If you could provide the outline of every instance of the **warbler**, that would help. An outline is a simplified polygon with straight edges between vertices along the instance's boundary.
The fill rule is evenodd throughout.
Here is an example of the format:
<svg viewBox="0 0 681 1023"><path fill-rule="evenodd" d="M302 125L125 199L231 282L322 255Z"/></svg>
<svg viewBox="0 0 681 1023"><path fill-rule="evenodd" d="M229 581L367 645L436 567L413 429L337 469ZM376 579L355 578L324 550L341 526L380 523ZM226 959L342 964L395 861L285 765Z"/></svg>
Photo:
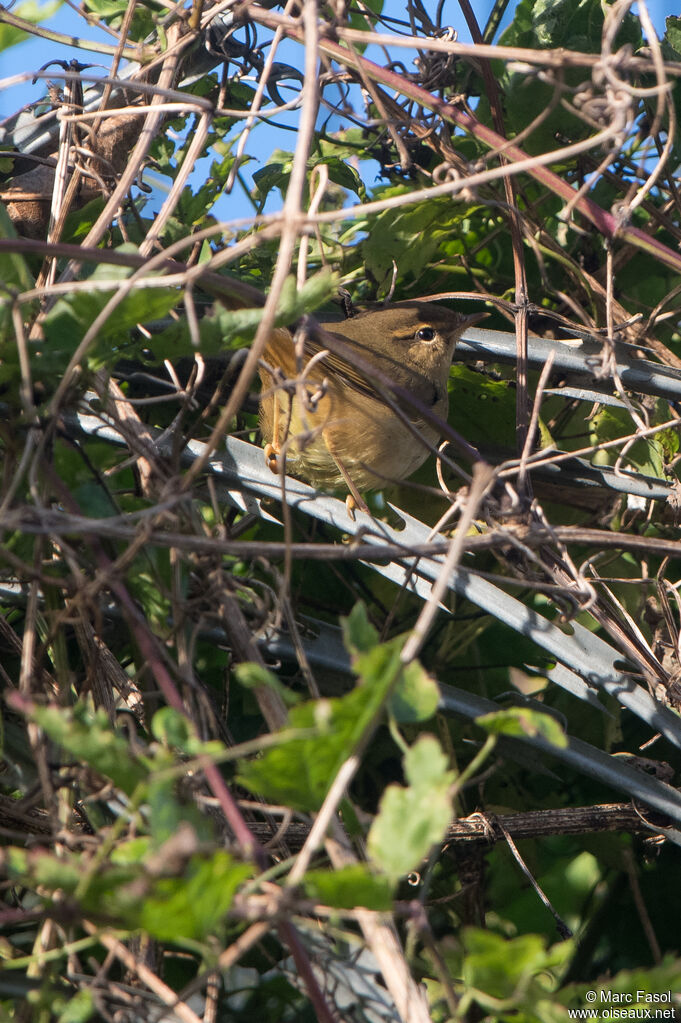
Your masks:
<svg viewBox="0 0 681 1023"><path fill-rule="evenodd" d="M402 391L443 421L448 417L448 376L456 342L463 332L488 314L464 315L432 302L396 303L376 311L362 312L340 323L322 324L333 352L314 337L306 334L298 352L290 331L276 328L269 337L259 371L261 381L260 422L267 462L274 473L279 471L278 455L285 454L287 470L324 490L348 489L348 510L368 510L360 493L408 478L425 461L440 432L398 393Z"/></svg>

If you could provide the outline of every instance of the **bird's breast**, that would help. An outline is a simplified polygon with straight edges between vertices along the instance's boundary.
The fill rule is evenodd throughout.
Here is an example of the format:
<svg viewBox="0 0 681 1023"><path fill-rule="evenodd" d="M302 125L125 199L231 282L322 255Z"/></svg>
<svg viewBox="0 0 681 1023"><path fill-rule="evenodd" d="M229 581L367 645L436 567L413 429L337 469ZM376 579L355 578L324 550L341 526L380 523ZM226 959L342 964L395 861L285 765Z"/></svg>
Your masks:
<svg viewBox="0 0 681 1023"><path fill-rule="evenodd" d="M344 481L338 462L342 464L359 490L381 488L409 477L426 459L440 432L424 421L404 397L395 396L393 400L401 415L369 387L366 391L352 386L326 367L322 358L309 372L297 376L291 341L277 336L268 346L269 363L280 367L289 381L287 387L276 387L270 374L262 369L261 429L266 442L276 441L286 454L289 470L323 488L344 487ZM401 386L440 419L446 420L448 409L447 389L428 381L428 393L421 387L410 387L411 378L400 381ZM278 436L273 438L275 424Z"/></svg>

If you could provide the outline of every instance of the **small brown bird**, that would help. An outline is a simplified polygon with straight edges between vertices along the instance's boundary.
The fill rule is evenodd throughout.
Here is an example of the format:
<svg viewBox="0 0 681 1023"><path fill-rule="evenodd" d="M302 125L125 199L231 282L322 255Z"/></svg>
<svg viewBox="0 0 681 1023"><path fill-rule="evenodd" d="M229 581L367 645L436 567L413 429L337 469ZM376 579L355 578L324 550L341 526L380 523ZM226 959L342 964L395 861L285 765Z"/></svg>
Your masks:
<svg viewBox="0 0 681 1023"><path fill-rule="evenodd" d="M440 419L446 420L449 406L447 381L456 341L466 329L488 314L463 315L433 303L398 303L380 310L362 313L340 323L322 325L337 343L333 353L308 336L298 354L291 335L285 328L272 331L259 372L262 383L260 418L266 459L273 472L278 472L277 456L284 452L289 470L322 489L345 487L351 492L346 503L351 514L354 506L367 510L359 491L382 487L410 476L430 454L419 434L432 445L439 438L438 429L420 417L416 409L390 392L390 382L408 393ZM413 431L388 402L386 396L403 412Z"/></svg>

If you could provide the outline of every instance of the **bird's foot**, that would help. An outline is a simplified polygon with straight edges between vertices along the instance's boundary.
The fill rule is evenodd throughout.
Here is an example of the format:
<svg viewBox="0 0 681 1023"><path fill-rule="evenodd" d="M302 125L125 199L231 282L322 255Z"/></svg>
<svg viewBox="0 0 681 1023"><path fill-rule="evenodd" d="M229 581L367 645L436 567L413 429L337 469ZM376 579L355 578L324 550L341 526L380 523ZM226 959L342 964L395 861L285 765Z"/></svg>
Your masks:
<svg viewBox="0 0 681 1023"><path fill-rule="evenodd" d="M278 457L280 453L278 449L271 443L267 443L264 449L265 462L270 470L275 475L279 473L279 464Z"/></svg>
<svg viewBox="0 0 681 1023"><path fill-rule="evenodd" d="M348 515L353 522L355 521L355 510L361 511L367 514L371 514L368 506L357 492L354 493L356 494L350 493L346 496L345 503Z"/></svg>

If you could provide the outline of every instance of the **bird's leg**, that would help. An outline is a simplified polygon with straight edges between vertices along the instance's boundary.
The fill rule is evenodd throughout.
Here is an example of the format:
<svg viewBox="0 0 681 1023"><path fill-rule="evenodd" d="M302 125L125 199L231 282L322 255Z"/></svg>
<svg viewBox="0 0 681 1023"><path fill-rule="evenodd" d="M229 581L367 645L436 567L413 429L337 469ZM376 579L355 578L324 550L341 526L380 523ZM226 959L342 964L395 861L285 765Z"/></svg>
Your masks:
<svg viewBox="0 0 681 1023"><path fill-rule="evenodd" d="M370 515L370 510L360 494L355 484L351 478L343 462L334 451L332 443L329 438L328 431L324 430L322 433L323 438L328 449L350 492L346 499L346 508L349 516L354 522L355 516L354 511L357 509Z"/></svg>
<svg viewBox="0 0 681 1023"><path fill-rule="evenodd" d="M337 459L335 459L337 465L343 476L350 491L345 500L346 508L349 516L354 522L355 518L355 508L367 514L371 514L368 506L361 496L359 492L346 470L342 462Z"/></svg>
<svg viewBox="0 0 681 1023"><path fill-rule="evenodd" d="M346 496L345 503L347 512L350 519L354 522L355 520L355 509L359 507L359 510L364 511L368 514L369 512L368 506L360 499L360 504L351 493Z"/></svg>
<svg viewBox="0 0 681 1023"><path fill-rule="evenodd" d="M275 393L273 403L273 419L272 442L265 445L264 452L265 462L273 474L278 474L279 470L278 457L280 453L279 430L280 407L277 395Z"/></svg>

